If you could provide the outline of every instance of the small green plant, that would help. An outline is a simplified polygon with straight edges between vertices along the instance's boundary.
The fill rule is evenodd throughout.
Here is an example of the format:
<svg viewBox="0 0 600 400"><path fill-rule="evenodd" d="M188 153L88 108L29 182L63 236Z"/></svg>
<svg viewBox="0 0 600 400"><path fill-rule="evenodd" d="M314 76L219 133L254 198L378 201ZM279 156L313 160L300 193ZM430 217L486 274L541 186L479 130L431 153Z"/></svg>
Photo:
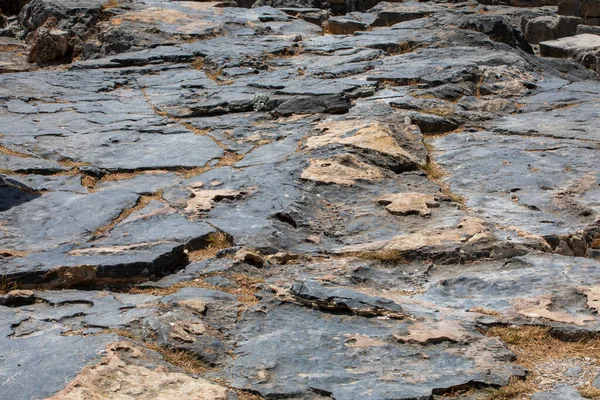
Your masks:
<svg viewBox="0 0 600 400"><path fill-rule="evenodd" d="M251 101L254 111L259 112L267 109L267 104L269 100L269 96L265 94L261 93L257 93L259 94L254 94Z"/></svg>

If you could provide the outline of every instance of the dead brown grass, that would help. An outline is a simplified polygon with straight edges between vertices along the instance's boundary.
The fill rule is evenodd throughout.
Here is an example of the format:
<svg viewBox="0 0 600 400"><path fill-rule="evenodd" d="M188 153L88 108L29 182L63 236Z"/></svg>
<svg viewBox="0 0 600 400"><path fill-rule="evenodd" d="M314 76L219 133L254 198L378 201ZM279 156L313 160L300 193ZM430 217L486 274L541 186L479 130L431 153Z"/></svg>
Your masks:
<svg viewBox="0 0 600 400"><path fill-rule="evenodd" d="M442 178L446 176L446 171L438 164L435 161L432 154L435 149L433 145L424 141L424 146L428 152L427 163L419 168L426 173L428 179L436 183L440 186L441 192L453 202L457 203L461 209L466 209L466 198L453 192L448 184L442 181Z"/></svg>
<svg viewBox="0 0 600 400"><path fill-rule="evenodd" d="M230 166L240 161L244 158L244 155L230 151L226 151L222 157L218 160L217 167Z"/></svg>
<svg viewBox="0 0 600 400"><path fill-rule="evenodd" d="M191 374L202 374L212 369L196 355L193 352L189 351L162 346L153 343L145 345L150 349L160 353L167 362L178 367Z"/></svg>
<svg viewBox="0 0 600 400"><path fill-rule="evenodd" d="M595 238L590 245L591 248L594 249L600 249L600 238Z"/></svg>
<svg viewBox="0 0 600 400"><path fill-rule="evenodd" d="M218 290L231 294L237 297L238 301L246 306L256 304L258 300L255 295L257 291L256 285L264 282L262 278L256 277L241 273L225 274L223 276L235 282L238 287L220 287L207 283L204 279L200 278L189 281L181 282L175 284L167 288L155 288L133 287L128 290L128 293L135 294L145 294L157 296L165 296L175 293L184 288L200 288ZM219 274L209 274L205 277L218 276L222 276Z"/></svg>
<svg viewBox="0 0 600 400"><path fill-rule="evenodd" d="M31 156L25 153L19 152L15 150L10 149L2 145L0 145L0 154L2 154L19 157L24 158L31 158Z"/></svg>
<svg viewBox="0 0 600 400"><path fill-rule="evenodd" d="M348 254L351 256L366 260L380 261L383 263L397 264L400 263L407 263L401 252L397 250L381 250L377 251L369 252L370 251L359 252Z"/></svg>
<svg viewBox="0 0 600 400"><path fill-rule="evenodd" d="M5 276L0 277L0 294L5 294L13 290L16 290L20 288L20 286L18 282L12 279Z"/></svg>
<svg viewBox="0 0 600 400"><path fill-rule="evenodd" d="M489 315L497 317L501 317L501 314L498 312L494 310L487 309L482 307L476 307L469 309L470 312L474 312L482 314Z"/></svg>
<svg viewBox="0 0 600 400"><path fill-rule="evenodd" d="M421 170L425 172L430 180L434 181L438 180L442 178L446 175L445 171L436 163L430 159L425 165L421 166Z"/></svg>
<svg viewBox="0 0 600 400"><path fill-rule="evenodd" d="M197 70L202 70L205 66L205 59L202 57L197 57L191 64L192 67Z"/></svg>
<svg viewBox="0 0 600 400"><path fill-rule="evenodd" d="M490 400L509 400L520 399L524 396L528 395L536 391L536 386L529 380L521 380L514 377L510 379L509 384L490 394L488 398Z"/></svg>
<svg viewBox="0 0 600 400"><path fill-rule="evenodd" d="M81 182L82 186L86 187L89 191L94 191L96 185L98 181L98 179L92 176L88 175L83 175L81 179Z"/></svg>
<svg viewBox="0 0 600 400"><path fill-rule="evenodd" d="M134 206L124 210L120 213L118 217L106 225L97 229L92 235L96 238L105 234L111 230L119 223L128 217L135 212L141 210L146 206L153 200L162 200L162 189L156 193L151 195L143 195L138 198L138 200Z"/></svg>
<svg viewBox="0 0 600 400"><path fill-rule="evenodd" d="M197 374L204 373L212 369L195 354L189 351L163 346L156 343L150 343L142 341L140 337L137 336L130 331L123 329L109 329L104 333L112 333L133 340L137 341L142 345L149 349L161 354L165 361L175 366L179 367L185 371L192 374Z"/></svg>
<svg viewBox="0 0 600 400"><path fill-rule="evenodd" d="M425 113L439 116L444 117L449 116L454 114L454 110L450 107L430 107L428 108L424 108L420 110L421 112Z"/></svg>
<svg viewBox="0 0 600 400"><path fill-rule="evenodd" d="M104 3L101 7L103 11L109 10L113 8L115 8L123 4L120 1L116 0L108 0L108 1Z"/></svg>
<svg viewBox="0 0 600 400"><path fill-rule="evenodd" d="M196 262L213 257L221 250L232 246L230 239L223 232L217 232L210 235L208 239L208 246L204 248L188 252L188 260L191 262Z"/></svg>
<svg viewBox="0 0 600 400"><path fill-rule="evenodd" d="M514 380L508 385L493 393L489 398L495 400L516 399L523 395L535 392L536 388L532 381L535 376L536 365L556 359L572 357L589 357L600 364L600 336L591 337L577 342L565 342L550 336L548 327L532 326L522 326L516 327L499 326L491 328L485 332L486 335L500 338L517 356L517 363L528 369L531 373L525 381ZM593 399L600 398L600 392L589 385L579 389L582 396Z"/></svg>

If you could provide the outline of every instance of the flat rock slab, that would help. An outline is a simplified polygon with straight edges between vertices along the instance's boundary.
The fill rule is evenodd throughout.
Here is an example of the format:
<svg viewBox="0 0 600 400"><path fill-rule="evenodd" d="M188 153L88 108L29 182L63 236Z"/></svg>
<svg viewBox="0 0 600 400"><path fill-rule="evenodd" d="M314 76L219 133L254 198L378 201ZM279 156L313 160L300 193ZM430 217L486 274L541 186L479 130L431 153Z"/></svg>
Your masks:
<svg viewBox="0 0 600 400"><path fill-rule="evenodd" d="M488 132L462 133L446 136L434 142L440 153L436 159L450 173L446 180L454 191L467 199L467 205L479 213L509 229L514 229L542 236L576 232L593 223L600 210L595 199L600 194L597 181L600 177L595 165L596 147L586 142L573 141L532 136L501 135Z"/></svg>
<svg viewBox="0 0 600 400"><path fill-rule="evenodd" d="M541 55L548 57L571 58L581 62L585 65L591 67L595 67L598 62L598 54L600 51L600 36L591 34L581 34L550 41L546 41L539 43Z"/></svg>
<svg viewBox="0 0 600 400"><path fill-rule="evenodd" d="M390 334L406 325L403 321L386 320L322 313L292 305L267 308L268 312L248 311L244 316L236 332L238 345L232 367L225 370L234 387L251 389L266 397L273 396L307 396L311 393L327 393L337 399L352 399L359 395L374 399L379 398L415 399L431 396L432 391L440 392L468 381L480 382L489 385L501 384L511 376L521 375L519 368L500 360L508 355L496 340L480 337L474 339L476 343L466 353L459 350L462 345L449 342L423 347L419 345L402 344L390 338ZM478 359L485 354L490 354L493 360L485 369ZM376 371L387 371L382 377Z"/></svg>

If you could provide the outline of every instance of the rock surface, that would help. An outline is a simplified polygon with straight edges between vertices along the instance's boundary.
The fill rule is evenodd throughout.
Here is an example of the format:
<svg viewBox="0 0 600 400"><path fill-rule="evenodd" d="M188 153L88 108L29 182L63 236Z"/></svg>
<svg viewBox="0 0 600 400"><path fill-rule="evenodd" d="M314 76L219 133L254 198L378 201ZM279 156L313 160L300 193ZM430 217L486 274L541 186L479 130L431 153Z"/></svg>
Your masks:
<svg viewBox="0 0 600 400"><path fill-rule="evenodd" d="M600 18L593 0L463 1L398 2L273 0L253 2L43 0L0 2L0 357L0 399L175 398L214 399L486 399L520 391L518 399L563 399L593 396L598 385L600 318L600 171L598 167L600 86L597 80ZM580 346L578 352L528 354L518 333L543 328L549 345ZM513 331L513 337L493 333L496 329Z"/></svg>

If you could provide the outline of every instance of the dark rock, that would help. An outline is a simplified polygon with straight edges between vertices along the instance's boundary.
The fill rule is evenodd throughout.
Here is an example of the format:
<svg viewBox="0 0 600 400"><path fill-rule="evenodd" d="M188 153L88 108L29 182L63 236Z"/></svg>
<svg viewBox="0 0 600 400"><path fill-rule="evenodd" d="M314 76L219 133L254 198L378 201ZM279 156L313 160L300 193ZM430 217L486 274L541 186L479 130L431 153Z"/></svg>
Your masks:
<svg viewBox="0 0 600 400"><path fill-rule="evenodd" d="M28 62L35 62L39 64L59 59L65 56L70 51L69 36L68 32L56 29L47 29L42 27L42 28L37 29L32 40L32 46L28 58Z"/></svg>
<svg viewBox="0 0 600 400"><path fill-rule="evenodd" d="M472 29L484 33L489 36L492 40L508 44L509 46L519 48L529 53L533 54L533 50L521 31L513 27L507 18L502 16L484 16L468 17L458 26L463 29Z"/></svg>
<svg viewBox="0 0 600 400"><path fill-rule="evenodd" d="M598 62L600 61L600 36L589 34L578 35L540 43L540 51L543 56L549 57L572 58L580 62L587 67L596 70Z"/></svg>
<svg viewBox="0 0 600 400"><path fill-rule="evenodd" d="M596 0L561 0L558 4L558 12L560 15L564 15L588 18L593 18L600 17L600 3Z"/></svg>
<svg viewBox="0 0 600 400"><path fill-rule="evenodd" d="M545 41L552 40L568 36L572 36L576 34L578 24L581 24L581 19L576 17L555 16L543 16L532 19L528 22L525 29L525 36L530 43L536 44Z"/></svg>

